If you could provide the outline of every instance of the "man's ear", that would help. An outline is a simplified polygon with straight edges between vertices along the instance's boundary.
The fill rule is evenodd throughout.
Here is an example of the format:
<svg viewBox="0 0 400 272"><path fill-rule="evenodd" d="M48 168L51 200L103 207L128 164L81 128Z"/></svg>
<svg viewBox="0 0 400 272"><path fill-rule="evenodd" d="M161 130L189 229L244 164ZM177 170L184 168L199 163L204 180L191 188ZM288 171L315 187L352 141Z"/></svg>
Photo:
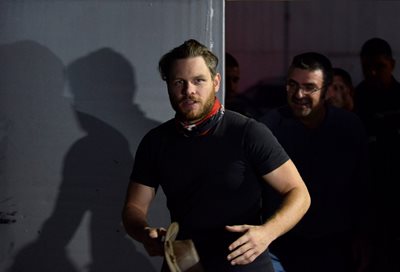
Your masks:
<svg viewBox="0 0 400 272"><path fill-rule="evenodd" d="M216 94L219 90L221 81L221 75L218 73L217 73L214 78L213 80L213 84L215 88L215 92Z"/></svg>

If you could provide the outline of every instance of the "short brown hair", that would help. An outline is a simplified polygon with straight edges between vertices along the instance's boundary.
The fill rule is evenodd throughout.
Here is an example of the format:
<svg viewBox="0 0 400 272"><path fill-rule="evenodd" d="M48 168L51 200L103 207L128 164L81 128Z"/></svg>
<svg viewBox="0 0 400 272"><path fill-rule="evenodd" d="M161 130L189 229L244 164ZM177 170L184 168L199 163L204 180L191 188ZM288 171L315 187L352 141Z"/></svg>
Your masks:
<svg viewBox="0 0 400 272"><path fill-rule="evenodd" d="M203 57L207 66L213 78L217 73L216 69L218 64L218 60L217 56L212 53L208 48L194 39L191 39L186 41L181 45L173 49L162 57L159 62L159 70L162 79L166 81L168 79L173 62L179 59L184 59L194 57Z"/></svg>

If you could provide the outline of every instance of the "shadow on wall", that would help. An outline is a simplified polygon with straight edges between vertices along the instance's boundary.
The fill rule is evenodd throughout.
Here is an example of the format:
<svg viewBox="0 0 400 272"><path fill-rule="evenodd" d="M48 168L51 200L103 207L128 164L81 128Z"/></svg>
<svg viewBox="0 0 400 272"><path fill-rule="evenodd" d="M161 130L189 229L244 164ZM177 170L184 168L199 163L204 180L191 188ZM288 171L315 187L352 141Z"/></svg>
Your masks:
<svg viewBox="0 0 400 272"><path fill-rule="evenodd" d="M42 213L43 208L46 204L47 193L42 190L53 187L57 181L54 177L61 164L62 153L57 160L57 150L67 146L63 137L59 137L59 132L64 131L59 120L61 116L66 117L72 112L67 109L67 103L63 105L61 95L57 91L62 90L63 82L62 72L63 68L62 62L48 49L32 41L22 41L9 44L0 45L0 114L2 122L1 131L2 136L1 146L0 209L5 217L7 224L0 225L0 266L6 262L11 256L15 247L20 245L17 241L26 240L27 235L35 235L37 231L32 231ZM37 196L42 191L41 198Z"/></svg>
<svg viewBox="0 0 400 272"><path fill-rule="evenodd" d="M142 253L138 252L134 243L128 239L121 225L121 212L128 180L133 162L133 156L139 141L147 131L159 123L147 119L137 106L132 103L135 86L133 69L129 62L120 54L108 48L103 48L77 60L66 67L66 74L73 99L72 107L78 124L86 134L75 141L65 155L62 170L62 179L53 211L42 227L37 239L23 248L16 256L12 265L9 269L10 272L25 271L65 271L71 272L79 270L69 256L67 248L81 224L84 216L90 214L88 237L77 244L89 241L90 252L83 252L92 261L85 270L99 272L140 270L141 271L156 271L148 259Z"/></svg>

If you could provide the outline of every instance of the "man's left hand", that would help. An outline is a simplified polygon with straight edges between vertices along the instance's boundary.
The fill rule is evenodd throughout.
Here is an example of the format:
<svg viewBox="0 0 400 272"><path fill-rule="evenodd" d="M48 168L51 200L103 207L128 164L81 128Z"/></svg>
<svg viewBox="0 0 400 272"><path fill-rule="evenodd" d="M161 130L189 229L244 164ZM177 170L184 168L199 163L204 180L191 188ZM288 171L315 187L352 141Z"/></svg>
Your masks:
<svg viewBox="0 0 400 272"><path fill-rule="evenodd" d="M243 235L229 246L230 253L227 258L231 263L233 265L243 265L248 264L252 262L261 254L265 251L271 242L266 234L265 228L264 226L244 225L237 225L235 226L226 226L226 230L232 232L243 233Z"/></svg>

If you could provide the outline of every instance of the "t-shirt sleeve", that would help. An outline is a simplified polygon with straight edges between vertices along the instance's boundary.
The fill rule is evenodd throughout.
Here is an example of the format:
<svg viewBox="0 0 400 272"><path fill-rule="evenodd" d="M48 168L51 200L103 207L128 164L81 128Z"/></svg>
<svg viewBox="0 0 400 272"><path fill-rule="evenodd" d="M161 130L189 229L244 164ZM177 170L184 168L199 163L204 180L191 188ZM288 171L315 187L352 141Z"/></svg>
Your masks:
<svg viewBox="0 0 400 272"><path fill-rule="evenodd" d="M136 152L135 158L132 171L130 177L131 182L139 183L157 189L159 184L158 181L159 180L156 175L156 171L153 169L156 164L156 156L155 156L158 145L153 142L151 133L148 133L141 141Z"/></svg>
<svg viewBox="0 0 400 272"><path fill-rule="evenodd" d="M261 123L254 120L250 120L246 127L244 138L244 143L247 156L261 176L269 173L277 168L290 159L286 152L280 144L269 128L265 125Z"/></svg>

